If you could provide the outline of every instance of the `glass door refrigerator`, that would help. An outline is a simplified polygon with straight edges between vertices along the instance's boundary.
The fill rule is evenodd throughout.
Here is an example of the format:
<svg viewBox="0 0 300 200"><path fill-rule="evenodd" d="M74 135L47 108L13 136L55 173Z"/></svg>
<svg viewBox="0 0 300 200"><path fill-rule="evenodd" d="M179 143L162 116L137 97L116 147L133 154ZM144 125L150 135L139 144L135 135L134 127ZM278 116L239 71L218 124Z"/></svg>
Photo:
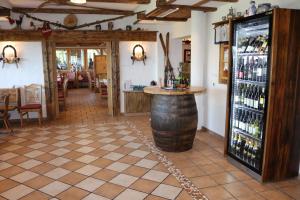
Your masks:
<svg viewBox="0 0 300 200"><path fill-rule="evenodd" d="M278 89L285 93L289 90L291 85L287 85L280 88L280 84L274 84L273 76L285 76L298 69L300 64L292 66L291 62L285 71L279 72L280 68L276 63L278 59L287 59L289 58L280 57L278 49L280 41L280 34L287 34L279 32L277 15L281 12L290 10L278 10L233 21L232 26L231 48L232 46L231 69L229 83L228 104L225 152L231 162L249 173L256 178L263 181L284 179L296 175L296 169L298 175L299 161L299 151L296 155L293 149L295 144L278 143L276 138L290 133L282 127L279 134L274 133L272 129L276 127L278 124L286 126L284 118L277 118L277 122L273 121L274 115L279 115L282 110L272 109L276 104L281 103L270 99ZM295 154L294 163L298 159L298 168L292 170L292 175L287 173L283 175L278 173L279 169L270 169L272 162L276 162L275 156L270 151L275 144L279 148L285 148L290 149L290 154ZM291 165L291 160L283 160L281 164ZM295 136L293 129L293 135L291 132L290 140L294 134L294 139L299 138L299 130ZM300 92L294 91L294 101L298 98ZM282 98L283 101L289 101L286 93ZM299 82L296 81L290 84L299 86ZM281 152L278 152L278 158L283 156ZM284 45L291 46L287 40ZM284 86L288 82L281 82ZM295 50L300 47L294 46Z"/></svg>

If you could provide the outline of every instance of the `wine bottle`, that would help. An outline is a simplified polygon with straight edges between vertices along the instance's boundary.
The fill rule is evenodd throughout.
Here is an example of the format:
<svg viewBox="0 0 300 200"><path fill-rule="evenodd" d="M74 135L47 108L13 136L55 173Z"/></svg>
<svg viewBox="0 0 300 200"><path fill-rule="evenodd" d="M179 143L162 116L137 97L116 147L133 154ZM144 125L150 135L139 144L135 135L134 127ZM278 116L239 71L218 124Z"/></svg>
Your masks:
<svg viewBox="0 0 300 200"><path fill-rule="evenodd" d="M256 169L259 165L260 159L260 149L257 143L258 142L254 142L251 155L251 161L252 167L253 165Z"/></svg>
<svg viewBox="0 0 300 200"><path fill-rule="evenodd" d="M241 137L239 134L238 137L236 148L236 155L240 157L240 153L242 142Z"/></svg>
<svg viewBox="0 0 300 200"><path fill-rule="evenodd" d="M260 50L261 53L267 53L267 50L266 52L268 45L268 36L266 36L268 35L264 36L262 40L262 44Z"/></svg>
<svg viewBox="0 0 300 200"><path fill-rule="evenodd" d="M258 63L258 59L253 60L255 59L252 57L253 61L253 65L252 76L252 81L257 81L257 71Z"/></svg>
<svg viewBox="0 0 300 200"><path fill-rule="evenodd" d="M249 141L247 138L246 140L243 153L243 160L247 162L248 158L248 153L249 145Z"/></svg>
<svg viewBox="0 0 300 200"><path fill-rule="evenodd" d="M242 59L242 61L239 67L239 74L238 78L240 79L244 79L244 59Z"/></svg>
<svg viewBox="0 0 300 200"><path fill-rule="evenodd" d="M249 86L247 83L245 90L244 102L244 106L248 106L248 102L249 104L248 100Z"/></svg>
<svg viewBox="0 0 300 200"><path fill-rule="evenodd" d="M251 59L248 67L247 80L252 81L253 79L253 69L254 61L252 56L252 59Z"/></svg>
<svg viewBox="0 0 300 200"><path fill-rule="evenodd" d="M244 119L244 125L245 123L244 131L247 132L248 132L248 128L249 124L248 125L249 112L247 111L245 116Z"/></svg>
<svg viewBox="0 0 300 200"><path fill-rule="evenodd" d="M253 135L253 131L254 121L253 112L250 116L249 124L249 128L248 131L249 135Z"/></svg>
<svg viewBox="0 0 300 200"><path fill-rule="evenodd" d="M243 118L244 116L243 117L244 111L241 110L239 116L239 123L238 128L242 130L244 126L243 122Z"/></svg>
<svg viewBox="0 0 300 200"><path fill-rule="evenodd" d="M259 89L257 85L255 88L255 94L253 99L254 103L253 102L254 108L255 109L257 109L258 111L259 107Z"/></svg>
<svg viewBox="0 0 300 200"><path fill-rule="evenodd" d="M255 45L256 38L252 37L250 37L248 43L247 47L246 48L245 53L249 53L253 52L254 48L254 43Z"/></svg>
<svg viewBox="0 0 300 200"><path fill-rule="evenodd" d="M232 144L233 143L232 149L234 154L236 154L236 150L238 138L238 134L236 134L238 133L234 134L233 140Z"/></svg>
<svg viewBox="0 0 300 200"><path fill-rule="evenodd" d="M248 163L252 164L251 163L251 157L253 153L253 143L250 139L249 141L248 148L247 157Z"/></svg>
<svg viewBox="0 0 300 200"><path fill-rule="evenodd" d="M262 77L262 81L265 82L267 81L267 73L268 65L267 58L266 60L262 60L263 66Z"/></svg>
<svg viewBox="0 0 300 200"><path fill-rule="evenodd" d="M245 37L246 38L241 38L240 42L239 40L239 45L238 52L240 53L244 53L248 44L248 42L249 38Z"/></svg>
<svg viewBox="0 0 300 200"><path fill-rule="evenodd" d="M257 68L257 72L256 77L257 75L257 80L258 82L262 82L263 81L262 77L263 79L263 66L262 61L259 57L258 62Z"/></svg>
<svg viewBox="0 0 300 200"><path fill-rule="evenodd" d="M238 108L235 112L235 115L233 121L233 126L235 127L239 127L239 115L240 111Z"/></svg>
<svg viewBox="0 0 300 200"><path fill-rule="evenodd" d="M244 105L245 97L245 85L243 84L241 84L240 100L240 105Z"/></svg>
<svg viewBox="0 0 300 200"><path fill-rule="evenodd" d="M237 87L237 88L234 95L234 102L235 104L239 104L240 103L240 99L241 93L240 95L241 89L240 91L241 87L241 85L240 83Z"/></svg>
<svg viewBox="0 0 300 200"><path fill-rule="evenodd" d="M256 115L254 125L254 131L253 136L256 138L260 138L260 131L261 133L260 128L261 127L260 124L259 115Z"/></svg>
<svg viewBox="0 0 300 200"><path fill-rule="evenodd" d="M254 89L255 89L253 85L251 88L250 86L250 90L249 103L249 107L252 108L254 107L254 99L255 93Z"/></svg>
<svg viewBox="0 0 300 200"><path fill-rule="evenodd" d="M263 86L262 89L259 99L260 99L259 102L259 108L260 110L264 110L265 106L265 89Z"/></svg>
<svg viewBox="0 0 300 200"><path fill-rule="evenodd" d="M246 63L244 67L244 80L248 80L249 64L250 65L249 61L249 57L247 57Z"/></svg>

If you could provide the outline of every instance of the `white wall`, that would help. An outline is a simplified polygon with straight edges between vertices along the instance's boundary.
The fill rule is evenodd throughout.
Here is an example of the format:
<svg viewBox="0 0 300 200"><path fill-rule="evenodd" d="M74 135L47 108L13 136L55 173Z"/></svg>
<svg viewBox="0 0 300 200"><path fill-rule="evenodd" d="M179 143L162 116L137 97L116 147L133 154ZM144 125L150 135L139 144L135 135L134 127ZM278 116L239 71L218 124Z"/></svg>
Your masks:
<svg viewBox="0 0 300 200"><path fill-rule="evenodd" d="M198 12L192 11L191 30L191 85L194 86L204 86L204 75L206 60L206 53L205 49L206 45L206 31L202 31L206 29L206 14L202 12ZM203 125L204 121L204 108L203 104L205 96L205 94L200 94L202 95L196 95L196 99L198 111L198 126L199 130Z"/></svg>
<svg viewBox="0 0 300 200"><path fill-rule="evenodd" d="M207 23L207 28L204 30L207 30L207 61L206 70L204 70L205 76L207 79L205 82L205 86L207 87L207 91L206 98L204 102L204 126L222 136L224 136L225 132L226 104L227 86L223 84L218 84L219 64L219 45L214 45L214 32L212 23L216 22L221 20L222 16L226 16L231 5L236 11L244 12L249 6L249 1L242 0L237 3L230 3L225 5L218 8L218 11L208 14ZM278 5L282 8L300 9L300 1L298 0L256 0L257 3L266 3L268 2L274 5Z"/></svg>
<svg viewBox="0 0 300 200"><path fill-rule="evenodd" d="M121 106L121 112L124 113L124 93L123 93L125 81L131 80L133 85L142 85L149 86L151 81L153 80L157 81L157 42L120 42L120 72L121 96L120 100ZM144 48L147 58L145 63L137 61L133 64L131 58L133 49L136 44L141 44Z"/></svg>
<svg viewBox="0 0 300 200"><path fill-rule="evenodd" d="M38 84L44 85L43 61L42 48L42 42L12 42L6 41L8 42L0 42L0 47L1 53L4 46L8 45L12 45L16 48L18 55L21 58L18 69L15 64L6 64L3 69L1 61L0 74L0 88L4 88L21 87L21 89L24 85L28 85L33 83ZM43 90L43 114L46 118L46 111L45 94ZM12 114L12 118L18 117L18 114L16 112ZM36 117L36 115L32 115L32 117Z"/></svg>

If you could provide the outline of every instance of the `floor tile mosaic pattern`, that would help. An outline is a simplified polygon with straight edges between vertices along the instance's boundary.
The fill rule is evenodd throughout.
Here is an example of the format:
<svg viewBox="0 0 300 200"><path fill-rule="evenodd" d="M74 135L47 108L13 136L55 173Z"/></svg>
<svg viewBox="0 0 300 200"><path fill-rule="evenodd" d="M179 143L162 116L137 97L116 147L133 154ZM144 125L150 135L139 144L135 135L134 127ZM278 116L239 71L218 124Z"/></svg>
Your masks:
<svg viewBox="0 0 300 200"><path fill-rule="evenodd" d="M0 196L7 199L20 199L32 196L37 195L45 199L57 198L58 199L93 199L142 200L146 198L151 199L175 199L182 193L186 193L180 186L163 182L169 178L176 182L176 179L166 170L161 170L160 162L139 139L135 137L130 127L123 123L111 123L109 124L99 124L92 126L75 125L65 126L52 126L44 128L27 128L16 130L14 135L6 135L0 138L1 142L0 157L0 177L2 177L0 184L0 188L7 187L0 192ZM45 140L40 138L48 138Z"/></svg>

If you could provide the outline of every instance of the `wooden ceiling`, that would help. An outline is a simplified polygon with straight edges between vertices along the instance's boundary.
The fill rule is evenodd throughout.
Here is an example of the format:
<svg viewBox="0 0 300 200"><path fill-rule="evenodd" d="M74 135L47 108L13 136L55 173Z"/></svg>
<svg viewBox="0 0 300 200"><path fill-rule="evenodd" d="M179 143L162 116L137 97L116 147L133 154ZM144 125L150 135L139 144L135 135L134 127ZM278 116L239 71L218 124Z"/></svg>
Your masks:
<svg viewBox="0 0 300 200"><path fill-rule="evenodd" d="M11 5L13 12L30 13L64 13L71 14L69 13L76 14L89 14L112 15L129 15L133 14L138 5L149 4L152 0L85 0L88 2L85 4L79 4L71 3L70 0L27 0L28 4L18 0L7 0Z"/></svg>
<svg viewBox="0 0 300 200"><path fill-rule="evenodd" d="M138 5L149 4L151 3L151 0L87 0L87 3L82 5L70 3L70 0L29 0L30 3L26 4L14 4L14 2L21 2L16 0L7 0L13 5L12 11L22 13L58 13L87 14L110 15L122 15L126 16L131 15L135 12ZM212 2L221 2L225 3L230 2L238 2L238 0L194 0L190 1L174 0L156 0L156 8L148 13L138 13L136 23L137 23L143 20L177 21L184 21L188 20L191 16L191 11L193 10L207 12L213 12L217 10L217 7L211 5ZM185 3L178 4L183 1Z"/></svg>
<svg viewBox="0 0 300 200"><path fill-rule="evenodd" d="M234 2L238 2L238 0L200 0L192 5L188 5L176 4L176 0L157 0L156 4L157 8L146 14L147 13L142 13L138 15L138 20L134 23L137 23L143 20L149 20L170 21L187 21L191 16L191 11L194 10L206 12L213 12L217 11L217 8L215 7L206 6L206 4L213 2L221 2L225 3Z"/></svg>

